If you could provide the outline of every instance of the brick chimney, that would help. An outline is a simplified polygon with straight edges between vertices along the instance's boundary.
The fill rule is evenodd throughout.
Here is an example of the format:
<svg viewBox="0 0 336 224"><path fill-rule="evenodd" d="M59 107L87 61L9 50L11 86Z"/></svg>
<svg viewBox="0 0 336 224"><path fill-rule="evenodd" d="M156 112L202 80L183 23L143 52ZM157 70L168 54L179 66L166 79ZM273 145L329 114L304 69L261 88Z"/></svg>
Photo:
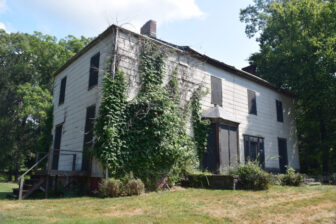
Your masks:
<svg viewBox="0 0 336 224"><path fill-rule="evenodd" d="M156 21L150 20L144 24L141 28L140 32L141 34L146 35L150 37L156 38Z"/></svg>

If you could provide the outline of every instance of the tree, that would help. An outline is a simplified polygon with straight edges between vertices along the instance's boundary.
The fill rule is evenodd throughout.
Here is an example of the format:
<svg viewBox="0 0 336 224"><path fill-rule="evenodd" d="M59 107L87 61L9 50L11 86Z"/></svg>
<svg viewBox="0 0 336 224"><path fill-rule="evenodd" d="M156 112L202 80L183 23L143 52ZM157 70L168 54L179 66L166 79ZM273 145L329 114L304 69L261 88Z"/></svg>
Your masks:
<svg viewBox="0 0 336 224"><path fill-rule="evenodd" d="M88 43L92 39L82 37L78 39L72 36L66 38L59 41L54 37L37 32L33 34L19 33L10 33L0 30L0 169L18 174L19 169L26 167L36 151L47 151L52 140L51 132L52 124L51 98L53 86L53 73L72 56Z"/></svg>
<svg viewBox="0 0 336 224"><path fill-rule="evenodd" d="M260 45L260 52L255 53L249 58L250 64L255 65L257 69L255 74L281 87L287 89L295 94L296 117L299 139L301 170L307 172L315 172L327 174L335 170L336 162L334 149L336 144L336 105L332 102L336 102L336 53L335 49L336 43L336 1L310 0L254 0L254 4L242 10L240 14L241 21L246 23L246 34L250 37L260 35L257 39Z"/></svg>

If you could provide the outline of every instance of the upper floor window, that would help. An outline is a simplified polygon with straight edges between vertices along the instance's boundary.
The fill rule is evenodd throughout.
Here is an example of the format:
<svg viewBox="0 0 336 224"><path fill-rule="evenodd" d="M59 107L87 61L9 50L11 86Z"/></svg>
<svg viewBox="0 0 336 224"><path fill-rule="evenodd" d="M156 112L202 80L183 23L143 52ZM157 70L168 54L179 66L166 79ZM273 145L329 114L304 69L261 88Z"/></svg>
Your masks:
<svg viewBox="0 0 336 224"><path fill-rule="evenodd" d="M222 106L222 80L219 78L212 76L211 77L211 103L213 104Z"/></svg>
<svg viewBox="0 0 336 224"><path fill-rule="evenodd" d="M88 87L89 89L98 84L98 78L99 68L100 54L99 52L92 57L91 56L90 64L90 68L89 85Z"/></svg>
<svg viewBox="0 0 336 224"><path fill-rule="evenodd" d="M251 90L247 90L248 94L248 110L249 114L252 114L257 115L257 109L256 94L255 92Z"/></svg>
<svg viewBox="0 0 336 224"><path fill-rule="evenodd" d="M282 102L278 100L276 100L276 105L277 117L277 121L282 122L283 122L283 109Z"/></svg>
<svg viewBox="0 0 336 224"><path fill-rule="evenodd" d="M66 77L64 77L61 81L60 91L59 100L59 105L63 104L65 99L66 82Z"/></svg>

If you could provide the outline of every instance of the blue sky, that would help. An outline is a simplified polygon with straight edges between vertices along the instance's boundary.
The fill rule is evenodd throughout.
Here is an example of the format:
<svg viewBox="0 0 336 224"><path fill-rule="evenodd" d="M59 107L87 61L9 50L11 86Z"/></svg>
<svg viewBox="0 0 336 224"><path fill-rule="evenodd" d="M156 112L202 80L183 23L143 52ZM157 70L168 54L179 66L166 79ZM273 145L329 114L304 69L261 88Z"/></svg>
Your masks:
<svg viewBox="0 0 336 224"><path fill-rule="evenodd" d="M201 52L238 68L248 65L247 58L259 49L257 42L253 39L248 39L244 32L245 25L239 21L239 10L252 3L252 0L156 0L0 0L0 28L4 28L8 32L26 32L31 33L35 30L61 38L69 34L77 36L83 35L89 37L96 36L109 26L114 23L137 32L147 20L152 19L158 22L157 36L161 39L179 45L187 45Z"/></svg>

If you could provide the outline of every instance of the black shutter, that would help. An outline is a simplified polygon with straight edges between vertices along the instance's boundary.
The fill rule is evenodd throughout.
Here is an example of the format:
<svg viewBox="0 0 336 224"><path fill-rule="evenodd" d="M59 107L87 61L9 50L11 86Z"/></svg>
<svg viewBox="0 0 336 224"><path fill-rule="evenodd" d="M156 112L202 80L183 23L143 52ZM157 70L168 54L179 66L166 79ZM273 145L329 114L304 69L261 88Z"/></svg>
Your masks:
<svg viewBox="0 0 336 224"><path fill-rule="evenodd" d="M87 108L86 117L85 129L84 138L84 148L91 146L93 142L92 143L93 135L94 124L95 114L95 105L94 105Z"/></svg>
<svg viewBox="0 0 336 224"><path fill-rule="evenodd" d="M62 131L62 127L63 125L61 124L59 125L57 125L55 129L54 147L54 149L60 149L61 141Z"/></svg>
<svg viewBox="0 0 336 224"><path fill-rule="evenodd" d="M256 93L254 91L250 90L248 90L248 106L249 114L252 114L257 115L257 111L256 98Z"/></svg>
<svg viewBox="0 0 336 224"><path fill-rule="evenodd" d="M279 165L280 171L281 173L285 173L286 169L286 167L288 164L287 146L287 142L286 139L278 138L278 142L279 158Z"/></svg>
<svg viewBox="0 0 336 224"><path fill-rule="evenodd" d="M216 125L217 124L213 123L210 126L210 128L208 138L207 151L203 154L202 165L203 169L208 171L211 172L216 172L218 169L218 154L217 150Z"/></svg>
<svg viewBox="0 0 336 224"><path fill-rule="evenodd" d="M283 122L283 111L282 102L277 100L276 101L277 118L277 121L282 122Z"/></svg>
<svg viewBox="0 0 336 224"><path fill-rule="evenodd" d="M260 138L259 139L259 162L262 166L262 168L265 168L265 156L264 143L264 139Z"/></svg>
<svg viewBox="0 0 336 224"><path fill-rule="evenodd" d="M59 125L57 125L55 129L54 146L53 157L52 164L52 168L53 170L57 170L58 169L60 149L61 144L62 130L63 125L61 124Z"/></svg>
<svg viewBox="0 0 336 224"><path fill-rule="evenodd" d="M249 142L249 138L248 136L244 136L244 150L245 164L249 159L250 161L250 155Z"/></svg>
<svg viewBox="0 0 336 224"><path fill-rule="evenodd" d="M89 85L89 89L94 86L98 84L98 78L99 68L100 54L99 52L91 58L90 63L90 70Z"/></svg>
<svg viewBox="0 0 336 224"><path fill-rule="evenodd" d="M64 77L61 81L60 91L59 100L59 105L64 103L65 96L66 84L66 77Z"/></svg>
<svg viewBox="0 0 336 224"><path fill-rule="evenodd" d="M222 106L222 80L219 78L212 76L211 77L211 103L214 104Z"/></svg>

